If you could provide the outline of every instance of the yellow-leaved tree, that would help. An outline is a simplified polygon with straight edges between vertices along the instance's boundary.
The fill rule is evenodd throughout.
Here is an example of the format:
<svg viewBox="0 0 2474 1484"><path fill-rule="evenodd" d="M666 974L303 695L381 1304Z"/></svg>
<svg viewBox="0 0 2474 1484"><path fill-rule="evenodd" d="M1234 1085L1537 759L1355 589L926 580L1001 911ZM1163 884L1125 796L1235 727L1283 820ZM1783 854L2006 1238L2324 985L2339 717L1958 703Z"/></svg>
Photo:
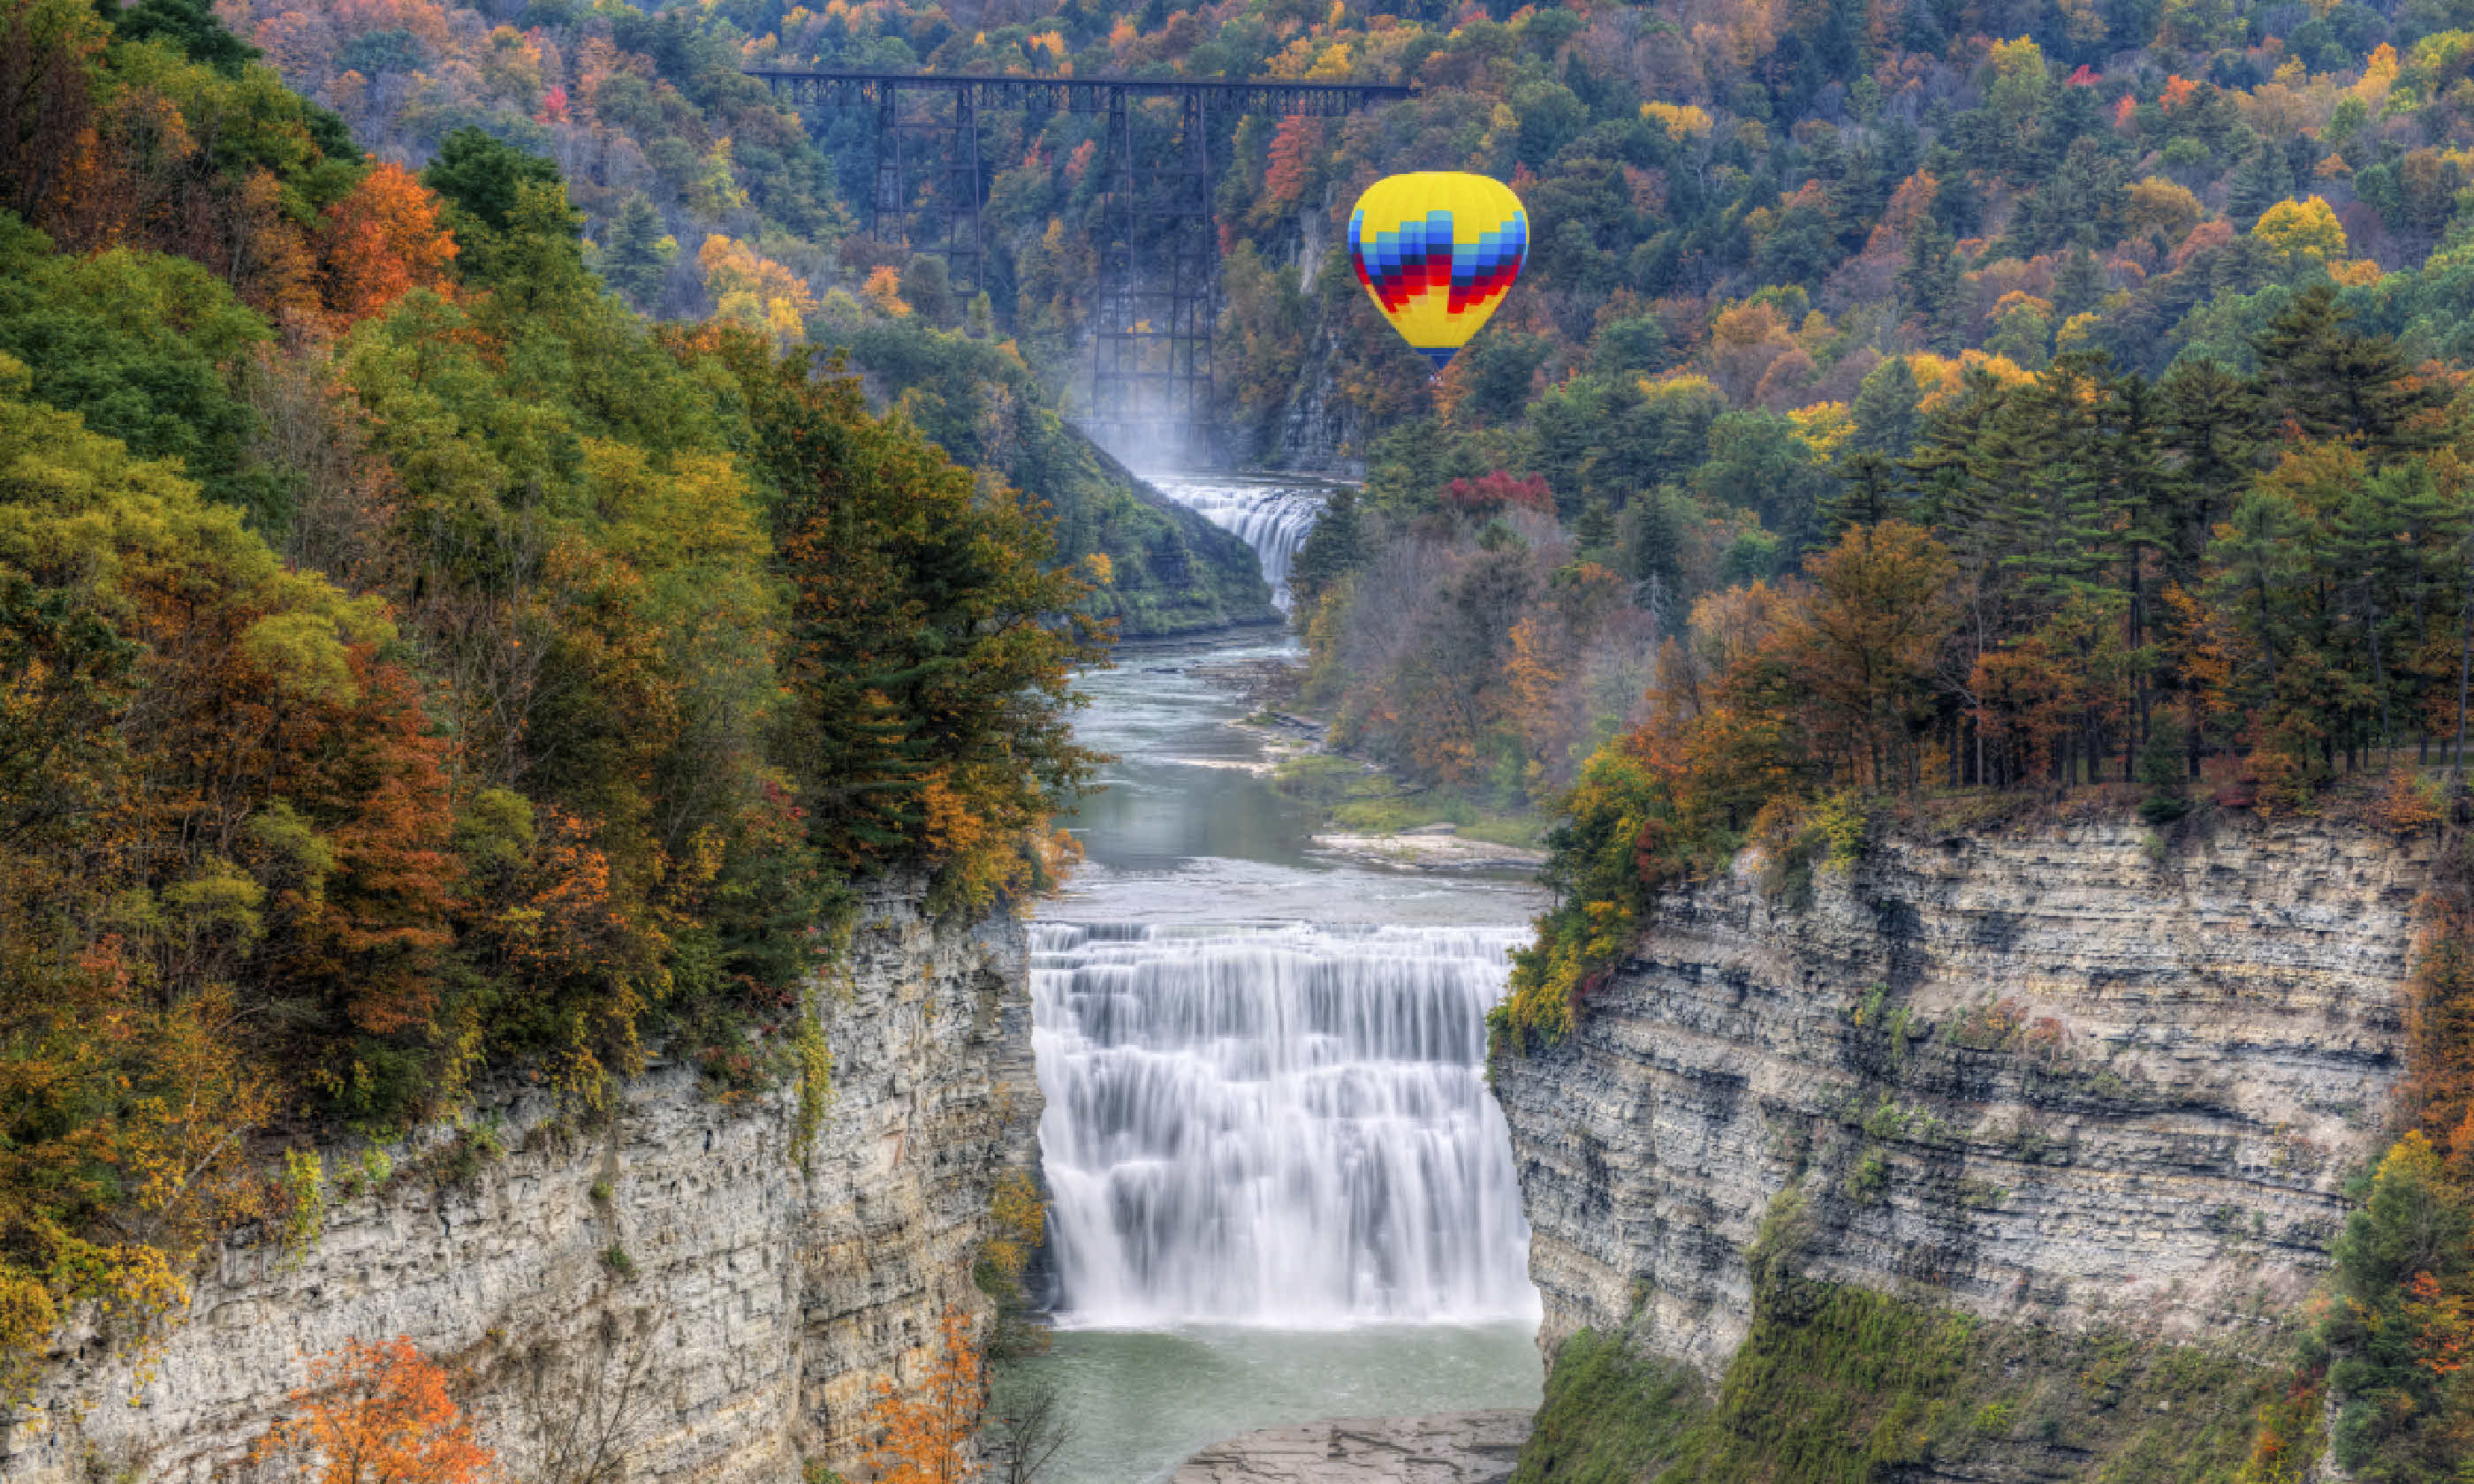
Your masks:
<svg viewBox="0 0 2474 1484"><path fill-rule="evenodd" d="M2314 195L2306 201L2288 200L2270 206L2253 227L2253 236L2284 256L2290 264L2322 264L2342 259L2347 248L2346 234L2323 197Z"/></svg>
<svg viewBox="0 0 2474 1484"><path fill-rule="evenodd" d="M783 265L759 254L752 246L721 234L709 235L697 255L708 292L715 298L718 316L768 336L778 350L804 338L807 319L817 311L817 302L807 283Z"/></svg>

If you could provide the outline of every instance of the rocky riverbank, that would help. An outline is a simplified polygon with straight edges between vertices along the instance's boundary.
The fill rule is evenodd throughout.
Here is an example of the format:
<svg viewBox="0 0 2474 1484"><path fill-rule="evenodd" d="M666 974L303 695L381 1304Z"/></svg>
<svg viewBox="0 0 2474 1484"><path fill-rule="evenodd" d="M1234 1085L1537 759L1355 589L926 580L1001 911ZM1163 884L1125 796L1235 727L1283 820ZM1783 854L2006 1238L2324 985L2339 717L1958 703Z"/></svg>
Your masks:
<svg viewBox="0 0 2474 1484"><path fill-rule="evenodd" d="M1462 836L1456 825L1442 823L1410 827L1391 833L1319 832L1311 838L1315 848L1372 864L1429 871L1536 871L1548 859L1544 850Z"/></svg>
<svg viewBox="0 0 2474 1484"><path fill-rule="evenodd" d="M1194 1454L1172 1477L1171 1484L1500 1484L1511 1477L1522 1444L1530 1434L1532 1414L1522 1409L1442 1414L1420 1418L1338 1419L1251 1432Z"/></svg>

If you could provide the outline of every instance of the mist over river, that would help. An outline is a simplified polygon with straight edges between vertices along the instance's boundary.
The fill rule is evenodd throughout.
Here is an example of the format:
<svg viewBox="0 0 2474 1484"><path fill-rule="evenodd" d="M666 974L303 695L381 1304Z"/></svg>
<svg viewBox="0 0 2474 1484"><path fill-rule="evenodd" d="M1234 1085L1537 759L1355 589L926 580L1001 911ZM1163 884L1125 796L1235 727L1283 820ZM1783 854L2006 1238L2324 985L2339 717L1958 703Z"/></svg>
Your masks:
<svg viewBox="0 0 2474 1484"><path fill-rule="evenodd" d="M1538 897L1526 880L1383 871L1319 854L1308 838L1314 816L1273 790L1261 738L1236 725L1249 709L1230 664L1295 656L1284 636L1257 634L1204 642L1123 647L1116 669L1086 675L1079 735L1118 757L1074 821L1087 863L1033 928L1033 991L1056 1322L1053 1353L1022 1371L1055 1382L1077 1437L1050 1473L1071 1484L1135 1484L1162 1478L1196 1448L1249 1429L1323 1418L1535 1405L1542 1373L1533 1339L1539 1315L1505 1124L1482 1079L1483 1024ZM1272 576L1284 576L1322 491L1263 481L1153 478L1155 486L1255 542Z"/></svg>

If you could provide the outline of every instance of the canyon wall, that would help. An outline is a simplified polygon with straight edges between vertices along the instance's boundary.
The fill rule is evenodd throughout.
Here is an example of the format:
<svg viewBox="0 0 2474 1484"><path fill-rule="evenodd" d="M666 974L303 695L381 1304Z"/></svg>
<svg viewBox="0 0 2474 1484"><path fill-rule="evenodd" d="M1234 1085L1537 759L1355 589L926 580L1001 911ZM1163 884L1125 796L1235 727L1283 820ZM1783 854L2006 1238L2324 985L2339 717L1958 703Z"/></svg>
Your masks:
<svg viewBox="0 0 2474 1484"><path fill-rule="evenodd" d="M1856 864L1780 881L1749 851L1726 877L1662 897L1651 928L1560 1044L1498 1058L1493 1081L1512 1126L1550 1352L1584 1326L1715 1377L1743 1343L1756 1315L1754 1246L1783 1191L1801 1203L1789 1259L1798 1275L2032 1326L2108 1327L2259 1355L2326 1266L2344 1179L2381 1147L2380 1124L2396 1077L2416 899L2434 849L2334 826L2270 824L2211 810L2163 836L2133 823L1910 831L1871 845Z"/></svg>
<svg viewBox="0 0 2474 1484"><path fill-rule="evenodd" d="M1031 1065L1025 936L1010 917L961 925L923 920L915 893L886 891L869 899L834 984L819 993L834 1088L801 1171L795 1085L726 1105L701 1087L693 1066L659 1064L619 1089L605 1121L562 1117L555 1099L534 1089L485 1098L462 1130L434 1129L392 1149L392 1177L353 1195L357 1151L327 1154L329 1204L321 1234L292 1251L269 1236L229 1241L194 1286L187 1317L156 1350L89 1330L67 1337L47 1380L0 1443L0 1482L37 1484L126 1477L162 1484L203 1481L243 1459L304 1380L303 1357L402 1334L468 1379L486 1440L526 1484L578 1481L594 1448L624 1453L630 1479L797 1484L806 1461L851 1469L877 1377L910 1381L934 1362L945 1306L987 1307L970 1280L997 1174L1031 1158L1038 1097Z"/></svg>

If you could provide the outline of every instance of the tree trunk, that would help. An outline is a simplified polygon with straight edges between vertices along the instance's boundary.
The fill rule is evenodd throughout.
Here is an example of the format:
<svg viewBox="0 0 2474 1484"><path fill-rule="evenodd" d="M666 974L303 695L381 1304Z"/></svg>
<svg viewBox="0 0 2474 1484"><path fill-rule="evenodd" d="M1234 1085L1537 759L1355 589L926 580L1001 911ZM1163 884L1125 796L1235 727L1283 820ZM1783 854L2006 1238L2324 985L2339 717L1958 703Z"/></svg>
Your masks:
<svg viewBox="0 0 2474 1484"><path fill-rule="evenodd" d="M2384 748L2393 749L2392 722L2389 697L2379 633L2380 612L2376 598L2365 591L2365 606L2367 612L2366 630L2374 671L2374 681L2380 700L2381 736Z"/></svg>
<svg viewBox="0 0 2474 1484"><path fill-rule="evenodd" d="M2466 716L2469 685L2469 670L2474 670L2474 569L2470 569L2462 612L2459 705L2452 766L2452 778L2462 778L2463 775L2467 726Z"/></svg>

